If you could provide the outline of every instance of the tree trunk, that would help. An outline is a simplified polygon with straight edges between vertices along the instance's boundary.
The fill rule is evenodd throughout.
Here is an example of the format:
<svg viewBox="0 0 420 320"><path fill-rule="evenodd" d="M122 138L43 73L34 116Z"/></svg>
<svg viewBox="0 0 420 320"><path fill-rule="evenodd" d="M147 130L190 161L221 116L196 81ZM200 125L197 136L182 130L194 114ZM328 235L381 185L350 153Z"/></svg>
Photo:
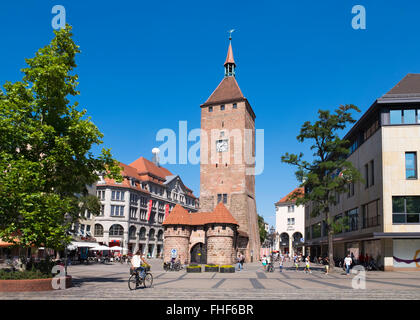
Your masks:
<svg viewBox="0 0 420 320"><path fill-rule="evenodd" d="M329 209L326 213L327 220L328 234L328 252L329 266L330 270L333 270L334 266L335 268L333 249L333 236L334 232L330 222L331 220Z"/></svg>

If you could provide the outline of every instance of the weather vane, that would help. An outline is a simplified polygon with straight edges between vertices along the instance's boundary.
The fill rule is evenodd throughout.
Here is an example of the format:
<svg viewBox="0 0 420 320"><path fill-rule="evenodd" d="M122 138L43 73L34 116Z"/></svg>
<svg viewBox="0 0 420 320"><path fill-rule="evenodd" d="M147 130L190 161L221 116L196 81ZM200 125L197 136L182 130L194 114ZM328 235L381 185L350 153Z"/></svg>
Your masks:
<svg viewBox="0 0 420 320"><path fill-rule="evenodd" d="M232 38L232 34L235 30L236 29L231 29L229 32L228 30L229 34L229 40L233 39Z"/></svg>

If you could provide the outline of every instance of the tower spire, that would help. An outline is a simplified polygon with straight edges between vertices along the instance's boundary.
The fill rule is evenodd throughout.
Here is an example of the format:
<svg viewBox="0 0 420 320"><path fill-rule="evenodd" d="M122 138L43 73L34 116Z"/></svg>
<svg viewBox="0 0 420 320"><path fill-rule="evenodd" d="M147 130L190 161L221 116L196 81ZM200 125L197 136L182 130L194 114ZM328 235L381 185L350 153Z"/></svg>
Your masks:
<svg viewBox="0 0 420 320"><path fill-rule="evenodd" d="M224 64L225 70L225 77L235 76L235 69L236 65L233 56L233 52L231 43L232 37L232 32L234 32L234 29L233 29L229 31L229 45L226 60Z"/></svg>

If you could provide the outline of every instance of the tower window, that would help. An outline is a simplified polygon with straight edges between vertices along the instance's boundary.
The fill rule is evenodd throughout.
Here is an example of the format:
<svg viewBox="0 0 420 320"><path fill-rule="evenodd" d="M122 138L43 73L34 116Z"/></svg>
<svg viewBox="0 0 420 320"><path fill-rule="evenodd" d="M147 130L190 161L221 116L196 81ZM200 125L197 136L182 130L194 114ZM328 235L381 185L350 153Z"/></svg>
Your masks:
<svg viewBox="0 0 420 320"><path fill-rule="evenodd" d="M233 109L237 109L237 104L235 102L233 105Z"/></svg>
<svg viewBox="0 0 420 320"><path fill-rule="evenodd" d="M212 112L213 111L213 107L211 106L208 108L209 112Z"/></svg>
<svg viewBox="0 0 420 320"><path fill-rule="evenodd" d="M225 105L221 105L220 109L221 111L225 110Z"/></svg>

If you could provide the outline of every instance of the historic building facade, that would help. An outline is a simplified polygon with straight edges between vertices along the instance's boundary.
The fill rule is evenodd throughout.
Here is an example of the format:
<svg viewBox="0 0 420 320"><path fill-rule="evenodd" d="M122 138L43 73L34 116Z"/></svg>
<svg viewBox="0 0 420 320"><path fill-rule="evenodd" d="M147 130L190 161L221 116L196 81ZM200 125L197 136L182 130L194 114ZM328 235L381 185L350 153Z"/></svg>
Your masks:
<svg viewBox="0 0 420 320"><path fill-rule="evenodd" d="M165 168L142 157L128 165L121 163L123 179L121 183L101 176L96 186L97 195L101 202L101 215L94 217L92 233L97 242L112 246L120 246L131 252L140 251L153 257L160 257L163 252L163 221L168 214L177 204L189 211L194 212L198 210L198 200L190 189L186 187L179 176L173 174Z"/></svg>
<svg viewBox="0 0 420 320"><path fill-rule="evenodd" d="M230 41L225 66L225 75L223 79L205 103L201 105L201 133L200 194L200 211L211 212L219 202L223 203L239 224L239 230L238 249L245 254L246 261L258 259L260 248L255 192L255 141L255 114L249 102L243 95L235 78L235 70L236 66L233 56L232 46Z"/></svg>
<svg viewBox="0 0 420 320"><path fill-rule="evenodd" d="M190 213L177 204L163 224L165 229L164 236L165 241L164 250L164 261L170 261L172 256L175 257L185 264L191 263L204 263L221 265L233 263L237 253L237 245L239 237L238 229L238 223L227 209L221 201L212 212L206 212Z"/></svg>
<svg viewBox="0 0 420 320"><path fill-rule="evenodd" d="M404 269L420 270L420 184L418 171L419 165L418 158L420 150L420 74L408 74L392 89L374 103L344 137L351 142L351 153L347 159L363 174L364 182L348 186L348 193L338 195L338 205L330 209L335 219L345 217L348 222L344 229L334 236L334 256L341 258L350 251L358 259L367 255L377 261L385 270ZM310 218L311 206L306 206L306 218L305 239L312 256L326 255L327 250L326 228L320 217Z"/></svg>
<svg viewBox="0 0 420 320"><path fill-rule="evenodd" d="M293 255L294 253L301 254L299 253L305 254L304 240L303 236L305 227L305 206L303 205L296 206L296 200L291 198L292 195L298 192L304 193L304 188L297 188L275 203L276 215L276 233L278 233L278 237L276 242L275 249L280 251L284 254L289 254Z"/></svg>

